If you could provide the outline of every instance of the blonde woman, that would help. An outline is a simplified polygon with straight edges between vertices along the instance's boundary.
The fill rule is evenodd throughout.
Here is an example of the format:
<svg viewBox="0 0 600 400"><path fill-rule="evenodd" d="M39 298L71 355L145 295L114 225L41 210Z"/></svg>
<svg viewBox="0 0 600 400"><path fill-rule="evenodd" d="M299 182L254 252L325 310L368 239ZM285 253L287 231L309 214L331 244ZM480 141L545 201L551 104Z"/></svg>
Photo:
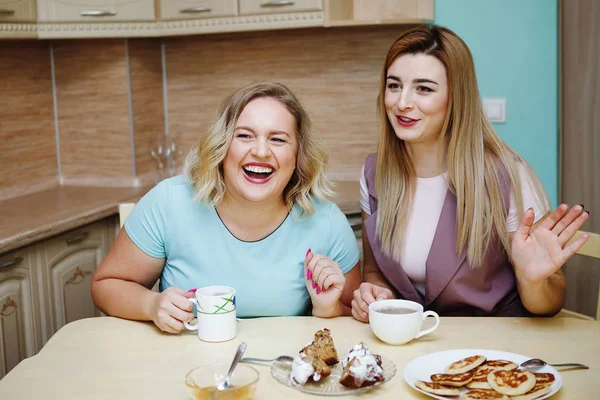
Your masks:
<svg viewBox="0 0 600 400"><path fill-rule="evenodd" d="M438 26L421 26L405 33L395 41L388 52L382 74L378 102L378 112L382 127L377 153L367 157L361 178L361 206L363 213L364 283L355 291L352 310L354 318L368 322L368 305L377 299L402 298L418 302L442 315L518 316L555 314L563 307L565 296L565 279L560 267L590 236L586 234L570 245L566 244L589 216L581 204L569 207L564 203L551 212L546 194L537 177L525 161L499 138L486 118L481 105L472 56L466 44L452 31Z"/></svg>
<svg viewBox="0 0 600 400"><path fill-rule="evenodd" d="M244 317L312 314L321 317L350 315L353 292L360 284L359 253L353 233L345 216L334 203L326 200L333 192L325 175L326 155L314 138L308 114L291 91L281 84L267 82L249 85L237 91L222 104L216 122L186 159L184 176L176 176L160 183L141 199L127 219L113 246L93 276L92 295L96 306L107 314L135 320L152 320L163 332L178 333L183 329L183 322L193 319L191 303L187 300L198 286L225 285L236 288L237 316ZM160 294L149 290L160 276Z"/></svg>

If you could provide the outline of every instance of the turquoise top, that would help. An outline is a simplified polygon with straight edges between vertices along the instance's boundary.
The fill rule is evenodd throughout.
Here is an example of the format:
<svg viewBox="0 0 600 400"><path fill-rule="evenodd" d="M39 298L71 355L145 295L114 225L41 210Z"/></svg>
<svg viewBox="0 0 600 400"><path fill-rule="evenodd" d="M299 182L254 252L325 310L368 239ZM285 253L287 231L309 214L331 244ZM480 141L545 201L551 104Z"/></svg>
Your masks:
<svg viewBox="0 0 600 400"><path fill-rule="evenodd" d="M236 239L222 222L214 206L194 202L192 188L181 175L163 181L156 186L139 201L126 220L124 227L131 240L145 253L156 258L167 258L161 277L160 291L170 287L178 287L186 290L215 285L233 286L236 290L237 317L304 315L310 312L310 298L305 286L303 263L307 250L326 255L338 263L345 274L359 262L359 251L355 237L346 217L334 203L314 201L315 212L310 218L300 217L296 206L279 227L268 236L258 241L248 242Z"/></svg>

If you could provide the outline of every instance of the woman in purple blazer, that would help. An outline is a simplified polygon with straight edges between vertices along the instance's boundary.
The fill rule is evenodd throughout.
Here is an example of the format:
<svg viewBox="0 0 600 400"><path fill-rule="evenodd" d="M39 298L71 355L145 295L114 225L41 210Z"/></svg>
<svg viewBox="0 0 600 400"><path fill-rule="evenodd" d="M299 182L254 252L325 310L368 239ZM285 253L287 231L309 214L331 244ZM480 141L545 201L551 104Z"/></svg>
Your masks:
<svg viewBox="0 0 600 400"><path fill-rule="evenodd" d="M361 207L363 212L364 282L354 293L352 316L361 321L368 321L368 305L377 299L402 298L418 302L442 315L493 315L504 316L553 315L564 305L566 283L561 267L590 237L585 234L571 244L566 244L589 216L583 206L562 204L552 211L541 183L527 162L499 138L488 121L481 104L472 56L463 40L447 28L420 26L401 35L389 49L383 69L378 100L378 112L382 127L377 152L367 157L361 176Z"/></svg>

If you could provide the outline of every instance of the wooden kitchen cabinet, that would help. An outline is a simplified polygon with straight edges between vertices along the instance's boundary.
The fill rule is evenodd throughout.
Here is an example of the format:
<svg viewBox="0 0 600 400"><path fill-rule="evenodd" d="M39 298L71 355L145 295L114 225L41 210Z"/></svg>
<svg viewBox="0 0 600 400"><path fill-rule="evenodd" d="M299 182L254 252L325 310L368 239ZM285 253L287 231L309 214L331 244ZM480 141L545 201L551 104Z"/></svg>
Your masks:
<svg viewBox="0 0 600 400"><path fill-rule="evenodd" d="M224 17L230 17L238 15L238 0L160 0L160 20L167 20L190 19Z"/></svg>
<svg viewBox="0 0 600 400"><path fill-rule="evenodd" d="M36 283L37 279L35 269L31 267L36 257L31 248L23 248L0 256L0 379L5 375L22 360L37 353L42 346L41 323L39 304L39 291Z"/></svg>
<svg viewBox="0 0 600 400"><path fill-rule="evenodd" d="M36 0L0 0L0 22L15 22L36 21Z"/></svg>
<svg viewBox="0 0 600 400"><path fill-rule="evenodd" d="M45 22L113 22L136 21L154 21L156 16L154 0L37 0L38 8L38 20Z"/></svg>
<svg viewBox="0 0 600 400"><path fill-rule="evenodd" d="M46 319L46 330L44 337L44 344L49 337L66 324L75 320L101 315L93 303L91 297L91 279L93 273L104 257L108 249L110 235L107 220L102 220L49 239L38 245L38 253L40 257L38 266L44 287L42 302Z"/></svg>
<svg viewBox="0 0 600 400"><path fill-rule="evenodd" d="M364 25L399 24L413 24L430 23L434 21L434 0L325 0L325 27L343 26Z"/></svg>
<svg viewBox="0 0 600 400"><path fill-rule="evenodd" d="M311 11L319 11L323 9L322 0L253 0L239 0L240 15L250 15L267 14Z"/></svg>

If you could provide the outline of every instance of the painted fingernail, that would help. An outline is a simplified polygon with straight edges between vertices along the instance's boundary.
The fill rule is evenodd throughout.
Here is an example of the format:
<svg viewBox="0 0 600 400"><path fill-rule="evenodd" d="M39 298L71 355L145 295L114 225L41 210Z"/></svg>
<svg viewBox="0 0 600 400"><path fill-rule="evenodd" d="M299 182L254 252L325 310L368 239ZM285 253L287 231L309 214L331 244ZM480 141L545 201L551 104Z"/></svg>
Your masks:
<svg viewBox="0 0 600 400"><path fill-rule="evenodd" d="M591 213L587 210L584 211L589 215Z"/></svg>
<svg viewBox="0 0 600 400"><path fill-rule="evenodd" d="M313 289L317 288L317 285L313 280L312 285Z"/></svg>
<svg viewBox="0 0 600 400"><path fill-rule="evenodd" d="M321 291L325 292L326 290L327 289L323 286L321 289Z"/></svg>
<svg viewBox="0 0 600 400"><path fill-rule="evenodd" d="M195 293L197 289L198 288L193 288L189 290L188 293L191 292L191 293Z"/></svg>
<svg viewBox="0 0 600 400"><path fill-rule="evenodd" d="M307 271L307 280L312 280L312 272L309 268Z"/></svg>
<svg viewBox="0 0 600 400"><path fill-rule="evenodd" d="M317 286L316 290L318 295L319 293L320 295L321 290L320 287Z"/></svg>
<svg viewBox="0 0 600 400"><path fill-rule="evenodd" d="M583 204L579 204L583 210L585 208Z"/></svg>
<svg viewBox="0 0 600 400"><path fill-rule="evenodd" d="M311 249L309 248L306 253L305 258L311 253Z"/></svg>

